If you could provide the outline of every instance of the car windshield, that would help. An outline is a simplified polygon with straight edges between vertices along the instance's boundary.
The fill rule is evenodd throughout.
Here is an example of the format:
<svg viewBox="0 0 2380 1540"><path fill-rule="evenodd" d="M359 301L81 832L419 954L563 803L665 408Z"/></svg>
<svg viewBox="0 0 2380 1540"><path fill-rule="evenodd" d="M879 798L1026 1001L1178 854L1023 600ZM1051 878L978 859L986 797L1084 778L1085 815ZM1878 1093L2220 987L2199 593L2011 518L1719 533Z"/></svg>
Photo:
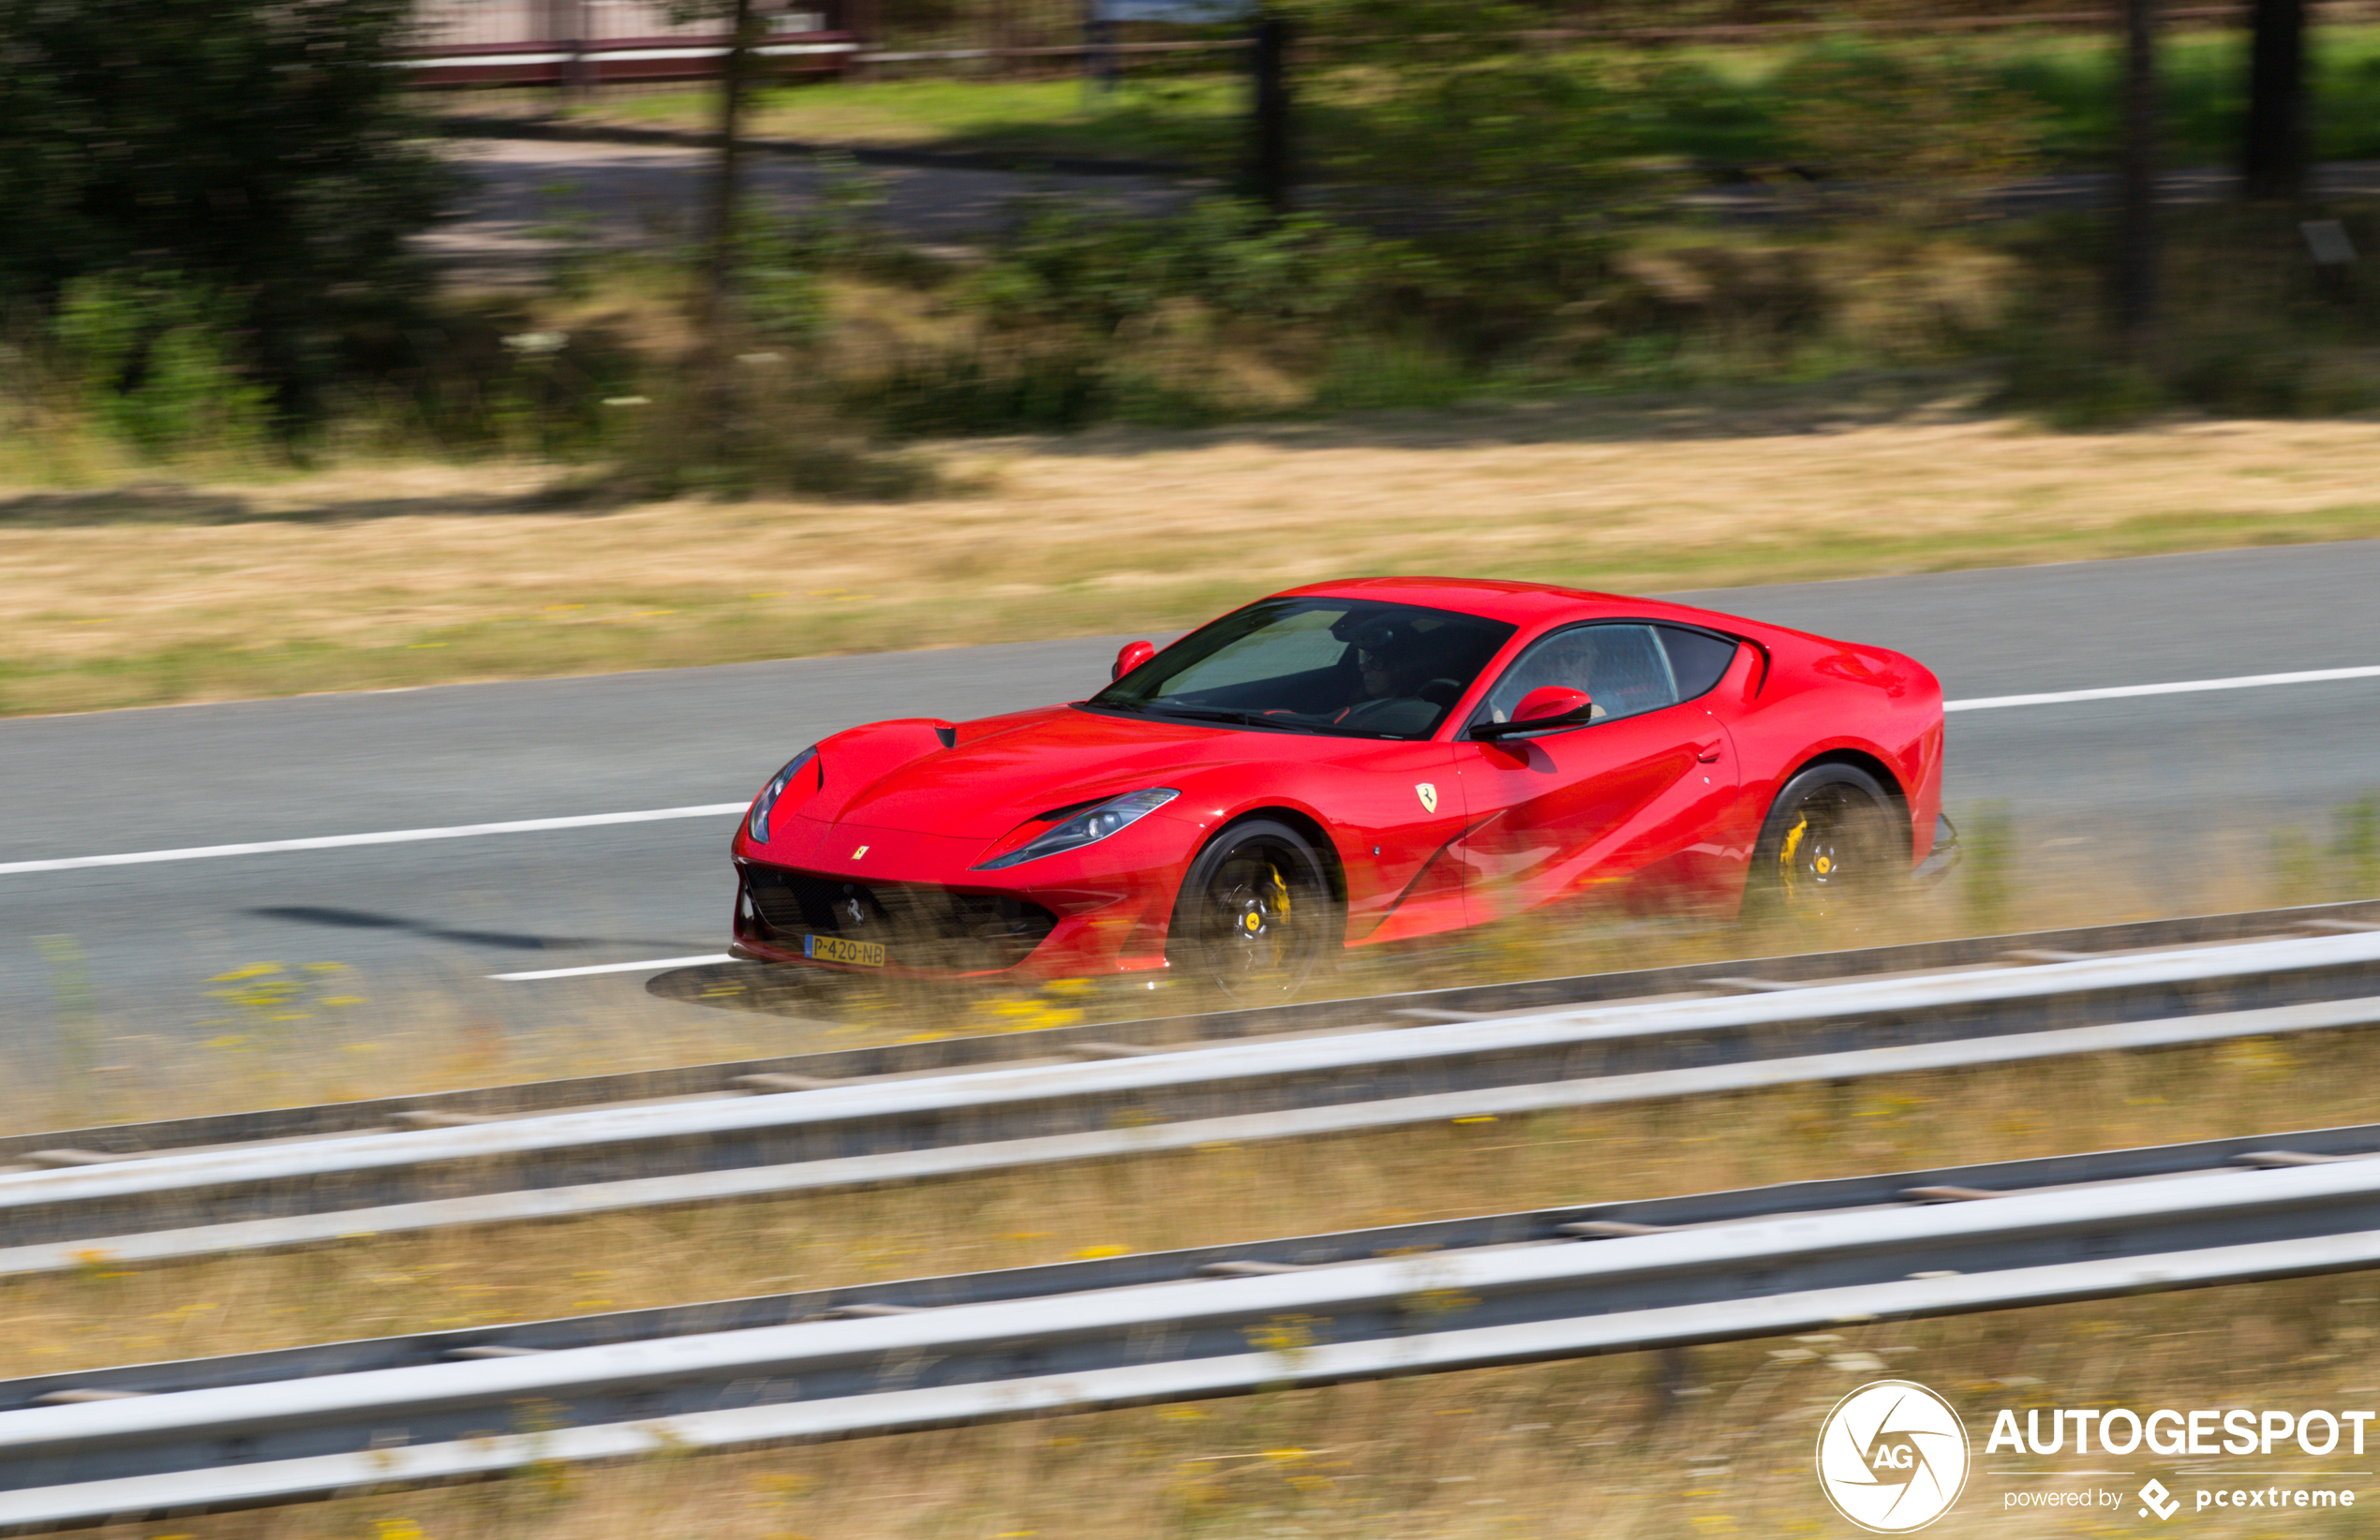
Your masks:
<svg viewBox="0 0 2380 1540"><path fill-rule="evenodd" d="M1085 707L1264 729L1401 739L1422 739L1434 733L1515 629L1507 624L1446 611L1354 599L1272 598L1231 613L1172 644L1086 703Z"/></svg>

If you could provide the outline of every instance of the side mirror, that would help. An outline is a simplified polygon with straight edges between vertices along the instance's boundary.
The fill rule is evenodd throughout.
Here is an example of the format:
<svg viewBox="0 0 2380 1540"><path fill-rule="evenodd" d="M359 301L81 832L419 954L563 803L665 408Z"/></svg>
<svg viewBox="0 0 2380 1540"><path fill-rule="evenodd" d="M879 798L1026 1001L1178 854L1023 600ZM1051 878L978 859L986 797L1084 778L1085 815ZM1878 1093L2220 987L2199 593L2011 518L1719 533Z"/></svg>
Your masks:
<svg viewBox="0 0 2380 1540"><path fill-rule="evenodd" d="M1121 678L1153 658L1157 650L1152 642L1142 640L1129 643L1120 649L1111 671L1111 680Z"/></svg>
<svg viewBox="0 0 2380 1540"><path fill-rule="evenodd" d="M1519 703L1510 720L1499 723L1483 723L1471 730L1473 739L1491 740L1529 733L1583 725L1592 719L1593 705L1590 697L1584 691L1562 686L1544 686L1532 690Z"/></svg>

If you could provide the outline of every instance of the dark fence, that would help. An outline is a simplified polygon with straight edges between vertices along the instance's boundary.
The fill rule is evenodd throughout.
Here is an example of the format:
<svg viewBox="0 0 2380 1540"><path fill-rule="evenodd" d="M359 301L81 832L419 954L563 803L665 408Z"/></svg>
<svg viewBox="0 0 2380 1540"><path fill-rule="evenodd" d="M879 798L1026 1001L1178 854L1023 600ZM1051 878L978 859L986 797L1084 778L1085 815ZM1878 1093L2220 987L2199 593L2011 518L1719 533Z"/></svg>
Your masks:
<svg viewBox="0 0 2380 1540"><path fill-rule="evenodd" d="M423 0L416 9L415 83L435 88L546 86L583 90L609 84L701 80L717 76L730 40L719 18L677 23L664 6L645 0ZM768 9L761 67L770 74L841 73L863 42L842 13L863 7L822 2L815 9Z"/></svg>

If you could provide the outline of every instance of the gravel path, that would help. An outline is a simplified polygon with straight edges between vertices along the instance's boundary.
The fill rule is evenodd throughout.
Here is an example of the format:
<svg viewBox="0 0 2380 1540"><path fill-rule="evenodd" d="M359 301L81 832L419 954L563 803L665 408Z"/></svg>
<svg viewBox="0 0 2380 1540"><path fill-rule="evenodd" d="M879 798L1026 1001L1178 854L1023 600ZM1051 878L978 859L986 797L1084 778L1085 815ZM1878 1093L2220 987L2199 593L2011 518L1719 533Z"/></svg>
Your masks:
<svg viewBox="0 0 2380 1540"><path fill-rule="evenodd" d="M457 219L424 239L423 245L446 259L457 282L472 289L536 283L558 247L549 231L568 223L602 249L657 249L686 239L699 226L714 152L690 146L492 138L453 140L449 154L471 173L473 185ZM999 230L1015 200L1037 192L1056 193L1149 213L1177 205L1216 186L1212 181L1148 175L1034 173L975 169L869 166L858 172L879 182L886 196L879 216L906 239L927 246L972 244ZM1727 219L1758 222L1798 217L1824 200L1823 188L1788 179L1702 188L1680 199L1686 207ZM2098 172L2030 178L2006 186L1992 200L2001 213L2013 216L2105 205L2113 198L2113 177ZM748 188L784 208L798 209L815 198L823 171L812 158L760 151L748 157ZM2231 196L2237 180L2229 171L2202 168L2172 171L2163 179L2162 200L2170 205L2210 202ZM2318 167L2314 180L2319 196L2345 199L2380 199L2380 161Z"/></svg>
<svg viewBox="0 0 2380 1540"><path fill-rule="evenodd" d="M569 224L602 250L662 249L699 230L714 152L695 147L525 140L483 139L452 141L449 154L470 172L474 184L456 219L423 239L424 246L447 259L457 282L467 287L501 287L537 281L558 247L551 230ZM907 239L927 245L966 244L997 230L1014 200L1034 192L1053 192L1147 211L1177 204L1212 185L1147 176L1036 174L939 168L866 167L858 173L879 182L886 196L879 216ZM757 153L747 159L748 189L783 208L798 208L814 200L823 172L813 159Z"/></svg>

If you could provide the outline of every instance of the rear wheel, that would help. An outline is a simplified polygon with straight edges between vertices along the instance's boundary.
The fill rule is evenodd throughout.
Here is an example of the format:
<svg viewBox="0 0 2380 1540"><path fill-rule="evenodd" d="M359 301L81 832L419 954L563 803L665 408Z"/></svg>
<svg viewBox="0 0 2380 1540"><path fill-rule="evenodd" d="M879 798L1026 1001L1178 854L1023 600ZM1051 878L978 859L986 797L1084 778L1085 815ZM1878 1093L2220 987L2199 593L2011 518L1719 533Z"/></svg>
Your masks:
<svg viewBox="0 0 2380 1540"><path fill-rule="evenodd" d="M1195 860L1177 901L1168 951L1169 965L1187 976L1211 984L1237 1004L1262 1004L1286 1000L1324 970L1344 940L1345 921L1325 864L1307 838L1284 823L1254 820L1227 828Z"/></svg>
<svg viewBox="0 0 2380 1540"><path fill-rule="evenodd" d="M1910 865L1909 829L1893 798L1871 775L1848 764L1825 763L1800 772L1780 790L1756 843L1746 906L1747 918L1822 921L1837 919L1890 896L1904 883Z"/></svg>

